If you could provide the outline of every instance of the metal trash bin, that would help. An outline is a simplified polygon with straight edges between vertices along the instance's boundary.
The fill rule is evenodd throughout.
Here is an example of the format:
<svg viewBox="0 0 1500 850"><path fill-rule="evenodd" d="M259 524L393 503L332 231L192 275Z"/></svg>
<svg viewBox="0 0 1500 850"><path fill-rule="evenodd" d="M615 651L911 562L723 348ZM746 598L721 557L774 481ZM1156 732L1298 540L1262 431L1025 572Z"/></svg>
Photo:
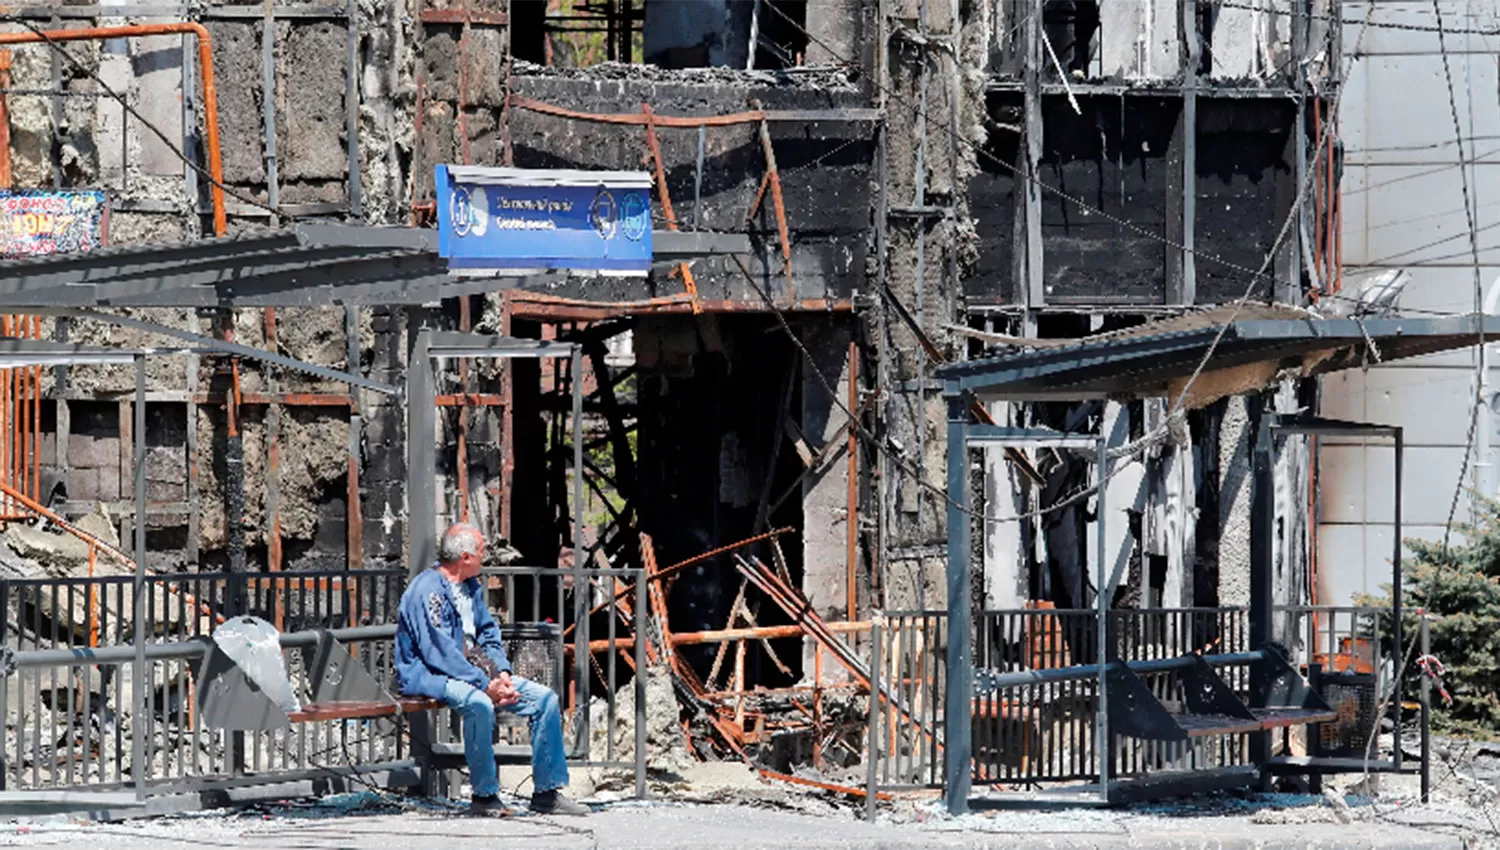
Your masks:
<svg viewBox="0 0 1500 850"><path fill-rule="evenodd" d="M553 623L516 623L500 625L501 639L511 663L513 675L547 686L562 698L565 694L567 679L565 669L562 628ZM527 721L507 712L497 712L497 726L525 726Z"/></svg>
<svg viewBox="0 0 1500 850"><path fill-rule="evenodd" d="M1338 715L1336 719L1318 724L1320 755L1331 757L1365 758L1371 746L1372 734L1378 721L1377 690L1376 676L1371 674L1347 673L1322 673L1318 678L1317 689L1326 702Z"/></svg>
<svg viewBox="0 0 1500 850"><path fill-rule="evenodd" d="M552 623L515 623L500 626L501 637L512 666L514 675L542 684L560 694L564 691L565 678L562 628Z"/></svg>

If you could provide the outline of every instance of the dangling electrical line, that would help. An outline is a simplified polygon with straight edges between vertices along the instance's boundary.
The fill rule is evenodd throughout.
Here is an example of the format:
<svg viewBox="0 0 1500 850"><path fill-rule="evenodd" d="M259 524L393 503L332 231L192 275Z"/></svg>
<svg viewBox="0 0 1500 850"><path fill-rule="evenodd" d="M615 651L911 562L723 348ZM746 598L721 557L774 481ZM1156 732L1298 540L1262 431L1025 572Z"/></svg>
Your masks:
<svg viewBox="0 0 1500 850"><path fill-rule="evenodd" d="M1474 314L1480 316L1473 402L1463 458L1443 533L1442 548L1445 556L1449 548L1453 524L1474 450L1478 427L1485 362L1485 339L1483 321L1483 295L1476 225L1467 168L1460 168L1462 194L1468 229L1468 238L1473 270ZM1441 0L1433 0L1433 8L1437 23L1437 32L1451 117L1460 161L1464 160L1463 131L1458 110L1449 54L1447 49ZM1468 89L1468 96L1472 99L1472 89Z"/></svg>

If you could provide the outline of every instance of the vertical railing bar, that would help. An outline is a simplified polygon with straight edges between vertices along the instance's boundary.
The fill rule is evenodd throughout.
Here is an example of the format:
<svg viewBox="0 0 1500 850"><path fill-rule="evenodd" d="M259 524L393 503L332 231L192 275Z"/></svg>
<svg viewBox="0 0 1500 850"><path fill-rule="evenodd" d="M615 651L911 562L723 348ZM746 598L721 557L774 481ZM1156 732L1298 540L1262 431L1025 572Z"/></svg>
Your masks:
<svg viewBox="0 0 1500 850"><path fill-rule="evenodd" d="M879 723L880 713L876 708L880 688L882 627L877 617L871 626L871 646L872 654L870 670L870 681L869 708L867 714L866 803L866 820L874 822L876 815L879 783L878 782Z"/></svg>
<svg viewBox="0 0 1500 850"><path fill-rule="evenodd" d="M882 743L886 744L885 751L880 759L881 781L883 785L891 785L893 772L891 761L893 748L889 746L890 735L882 732ZM871 711L883 716L886 710L877 692L872 695ZM889 633L881 635L881 656L889 656L887 651L891 646ZM886 691L890 694L895 694L893 685L887 685ZM887 728L889 728L889 719L886 719Z"/></svg>
<svg viewBox="0 0 1500 850"><path fill-rule="evenodd" d="M920 719L928 701L925 684L926 680L926 633L919 634L916 627L921 618L913 616L905 619L904 628L911 637L909 641L912 645L912 687L913 701L908 707L914 711L914 719L918 719L918 726L913 735L913 768L911 774L913 783L918 781L929 758L927 737L920 726Z"/></svg>
<svg viewBox="0 0 1500 850"><path fill-rule="evenodd" d="M544 620L542 609L542 581L541 576L533 576L530 582L531 586L532 610L533 616L540 620ZM514 584L514 578L511 583Z"/></svg>
<svg viewBox="0 0 1500 850"><path fill-rule="evenodd" d="M933 686L929 692L928 725L934 735L930 763L927 771L926 784L930 786L936 784L936 778L941 768L941 753L937 745L940 725L939 710L941 703L944 685L942 678L942 665L939 654L934 649L932 662L933 670ZM931 637L928 645L934 648L943 646L941 627L942 620L936 616L930 616L927 623Z"/></svg>
<svg viewBox="0 0 1500 850"><path fill-rule="evenodd" d="M79 757L75 750L78 730L75 722L76 710L81 698L86 709L87 688L80 694L74 688L75 681L81 680L85 668L69 666L65 675L67 690L67 701L68 757L66 773L68 786L75 785L77 778L75 765ZM68 648L76 648L75 638L77 623L74 618L76 599L74 583L69 582L67 586L67 614L69 625L66 636L66 644ZM75 669L79 673L76 680L73 674ZM83 780L87 781L86 765ZM83 749L87 752L87 741Z"/></svg>
<svg viewBox="0 0 1500 850"><path fill-rule="evenodd" d="M616 635L618 612L616 607L617 595L616 587L618 580L612 577L606 582L610 588L607 616L607 628L608 646L606 667L607 673L606 692L608 725L609 733L606 737L606 761L615 761L614 733L616 716L616 656L618 651L616 645Z"/></svg>
<svg viewBox="0 0 1500 850"><path fill-rule="evenodd" d="M188 701L190 697L187 674L188 661L177 661L176 666L177 704L177 720L175 733L180 763L184 765L185 773L196 773L197 763L196 750L191 749L188 739ZM187 639L195 632L198 619L196 605L200 597L194 592L195 605L190 609L186 599L193 580L189 577L182 580L182 586L177 596L179 615L180 639ZM186 771L188 755L192 756L192 771ZM189 610L192 611L192 621L189 620ZM186 745L189 749L183 752Z"/></svg>

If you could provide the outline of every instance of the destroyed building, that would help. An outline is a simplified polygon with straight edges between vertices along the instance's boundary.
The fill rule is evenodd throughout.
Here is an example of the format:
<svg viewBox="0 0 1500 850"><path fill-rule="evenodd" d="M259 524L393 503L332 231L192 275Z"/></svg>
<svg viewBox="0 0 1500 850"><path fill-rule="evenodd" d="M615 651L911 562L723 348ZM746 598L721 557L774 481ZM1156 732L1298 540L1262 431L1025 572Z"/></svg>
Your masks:
<svg viewBox="0 0 1500 850"><path fill-rule="evenodd" d="M788 573L827 620L857 620L877 610L941 608L945 603L944 403L932 369L995 348L1115 331L1217 305L1265 316L1328 291L1338 258L1331 116L1343 72L1338 3L1042 0L617 0L593 6L537 0L362 0L322 5L278 3L21 7L7 12L9 172L12 187L91 189L107 193L109 245L171 243L215 236L207 127L221 140L227 236L248 240L308 220L431 226L437 164L650 171L657 228L750 234L752 254L705 259L645 278L581 278L414 307L161 310L146 297L107 306L127 314L399 383L416 329L432 327L583 341L590 368L580 377L553 363L449 364L439 396L441 518L471 517L535 565L571 559L572 523L583 521L591 564L635 564L643 531L667 564L773 528L796 529L784 553ZM195 355L151 360L148 377L148 547L155 570L404 567L406 417L400 401L252 361ZM1094 498L1018 522L983 522L983 603L996 608L1091 606L1091 563L1102 557L1129 567L1121 607L1244 604L1250 537L1244 465L1261 410L1317 407L1317 382L1210 369L1166 439ZM132 379L125 368L82 366L36 376L37 476L44 500L73 517L103 501L128 540ZM1023 457L993 451L983 469L986 514L1002 517L1045 509L1088 482L1086 466L1058 454ZM993 420L1138 438L1165 423L1167 403L1040 403L992 407ZM1280 456L1281 572L1289 586L1305 573L1312 492L1307 444L1294 440ZM724 627L740 584L732 567L708 561L674 586L670 624L682 632ZM547 462L564 442L567 387L587 382L589 513L576 518ZM35 332L50 339L137 347L165 344L147 331L42 316ZM46 43L33 32L140 25L132 35ZM757 650L746 677L765 683L805 675L804 660L783 673ZM1101 552L1088 529L1099 510L1117 517ZM186 20L209 37L151 28ZM1274 387L1248 404L1233 393ZM211 44L212 85L199 61Z"/></svg>

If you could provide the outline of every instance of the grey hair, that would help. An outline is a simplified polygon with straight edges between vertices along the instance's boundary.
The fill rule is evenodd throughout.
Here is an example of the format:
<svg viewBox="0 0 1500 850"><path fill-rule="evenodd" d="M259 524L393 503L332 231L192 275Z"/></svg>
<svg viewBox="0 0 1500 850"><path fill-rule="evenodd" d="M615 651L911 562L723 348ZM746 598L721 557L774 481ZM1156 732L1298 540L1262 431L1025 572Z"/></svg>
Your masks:
<svg viewBox="0 0 1500 850"><path fill-rule="evenodd" d="M443 563L454 563L464 556L478 553L483 545L483 537L477 528L467 523L458 523L449 527L441 537L438 548L438 558Z"/></svg>

